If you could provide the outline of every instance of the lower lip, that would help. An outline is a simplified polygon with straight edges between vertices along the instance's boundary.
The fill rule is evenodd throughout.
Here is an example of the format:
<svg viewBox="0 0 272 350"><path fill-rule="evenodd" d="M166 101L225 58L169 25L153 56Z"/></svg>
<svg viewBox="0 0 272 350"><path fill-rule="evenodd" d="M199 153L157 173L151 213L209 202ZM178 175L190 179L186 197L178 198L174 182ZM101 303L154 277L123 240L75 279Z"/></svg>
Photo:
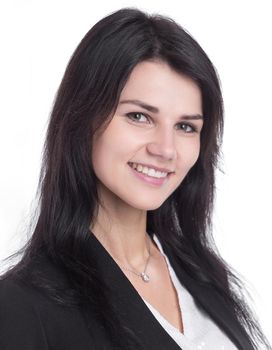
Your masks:
<svg viewBox="0 0 272 350"><path fill-rule="evenodd" d="M134 169L130 166L129 166L135 176L145 182L152 185L158 186L162 186L168 179L170 175L169 173L165 178L159 178L151 177L143 173L141 173Z"/></svg>

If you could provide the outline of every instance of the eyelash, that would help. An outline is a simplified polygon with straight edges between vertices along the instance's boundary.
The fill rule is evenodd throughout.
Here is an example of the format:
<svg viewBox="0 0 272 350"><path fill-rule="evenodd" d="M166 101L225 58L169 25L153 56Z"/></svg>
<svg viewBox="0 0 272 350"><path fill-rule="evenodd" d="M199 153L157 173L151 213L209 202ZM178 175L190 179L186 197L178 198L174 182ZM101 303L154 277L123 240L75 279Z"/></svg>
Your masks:
<svg viewBox="0 0 272 350"><path fill-rule="evenodd" d="M127 113L126 116L133 121L136 122L143 123L138 120L135 120L133 117L137 116L135 115L140 115L146 117L144 118L149 119L149 116L145 115L144 113L138 112L129 112L131 113Z"/></svg>
<svg viewBox="0 0 272 350"><path fill-rule="evenodd" d="M130 112L125 115L131 120L136 123L145 123L143 122L138 121L140 120L135 120L134 116L139 115L143 116L148 120L151 118L145 114L141 112ZM179 129L182 130L186 132L187 133L193 133L197 132L197 128L193 125L189 123L179 123L178 125L187 127L191 128L191 131L186 131L182 128Z"/></svg>

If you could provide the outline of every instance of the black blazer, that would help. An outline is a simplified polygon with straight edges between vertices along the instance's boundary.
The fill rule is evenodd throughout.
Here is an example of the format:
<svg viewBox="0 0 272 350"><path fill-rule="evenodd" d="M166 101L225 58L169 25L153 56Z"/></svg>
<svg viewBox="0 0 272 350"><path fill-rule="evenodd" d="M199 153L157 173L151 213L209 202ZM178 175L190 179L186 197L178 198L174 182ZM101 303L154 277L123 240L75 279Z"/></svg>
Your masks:
<svg viewBox="0 0 272 350"><path fill-rule="evenodd" d="M38 290L10 277L0 281L0 350L7 350L106 350L113 348L104 330L92 314L83 315L79 309L64 307L56 304ZM150 311L137 292L115 262L94 235L90 234L89 247L90 253L95 255L104 278L108 283L112 291L112 301L129 328L140 338L145 350L180 350L180 348L162 327ZM243 329L238 322L233 312L228 309L222 299L214 290L196 283L182 268L175 260L170 250L163 246L164 250L170 261L180 281L189 291L198 303L230 338L239 350L253 350ZM49 261L45 258L39 267L39 272L47 277L60 279L64 278Z"/></svg>

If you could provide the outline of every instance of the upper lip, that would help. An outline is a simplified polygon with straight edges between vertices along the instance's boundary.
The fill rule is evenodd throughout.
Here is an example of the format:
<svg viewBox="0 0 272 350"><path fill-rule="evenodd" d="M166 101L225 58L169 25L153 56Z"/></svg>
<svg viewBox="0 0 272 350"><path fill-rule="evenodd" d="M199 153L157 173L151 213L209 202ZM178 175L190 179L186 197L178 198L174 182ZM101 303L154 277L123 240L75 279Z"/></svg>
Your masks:
<svg viewBox="0 0 272 350"><path fill-rule="evenodd" d="M151 168L157 171L169 173L173 173L174 171L175 170L171 170L171 169L158 167L154 165L148 164L137 162L128 162L131 164L135 163L136 164L141 165L145 167Z"/></svg>

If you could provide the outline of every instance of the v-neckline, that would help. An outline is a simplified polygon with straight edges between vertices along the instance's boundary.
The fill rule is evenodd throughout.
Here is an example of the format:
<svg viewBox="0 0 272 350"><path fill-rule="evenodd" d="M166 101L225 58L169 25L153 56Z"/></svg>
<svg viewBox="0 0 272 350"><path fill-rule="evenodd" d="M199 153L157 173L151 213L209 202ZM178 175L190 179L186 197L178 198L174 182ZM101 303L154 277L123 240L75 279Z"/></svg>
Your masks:
<svg viewBox="0 0 272 350"><path fill-rule="evenodd" d="M113 258L93 233L90 233L90 241L89 248L95 257L102 275L107 284L108 288L111 290L110 297L112 303L118 311L120 316L127 325L139 338L143 342L147 349L151 350L160 348L164 348L168 350L180 350L181 348L162 326L156 318L133 285ZM145 332L147 328L149 332Z"/></svg>
<svg viewBox="0 0 272 350"><path fill-rule="evenodd" d="M143 343L144 347L150 350L161 348L169 350L180 350L180 346L177 343L167 332L152 313L138 292L118 265L94 234L90 231L90 238L88 248L95 259L106 283L111 292L109 296L118 313L123 321ZM184 286L195 299L198 305L206 311L207 313L230 338L239 349L253 349L247 338L245 331L238 322L233 312L226 306L218 293L211 288L200 284L193 279L182 267L172 254L170 248L162 245L165 253L179 281L183 280Z"/></svg>
<svg viewBox="0 0 272 350"><path fill-rule="evenodd" d="M180 314L182 324L183 332L182 332L170 322L161 314L159 310L143 298L142 298L146 304L152 308L155 312L159 314L160 316L168 326L177 332L185 337L185 323L181 306L179 291L178 291L176 283L172 275L171 266L169 261L164 251L158 238L155 234L152 234L152 239L156 245L158 249L162 255L165 261L169 275L172 284L176 294L179 312Z"/></svg>
<svg viewBox="0 0 272 350"><path fill-rule="evenodd" d="M161 319L162 319L164 323L174 331L185 337L185 334L181 332L180 331L180 330L170 323L157 309L143 298L142 298L143 300L150 309L151 310L153 310L152 314L156 313L158 314ZM157 317L156 318L157 320Z"/></svg>

